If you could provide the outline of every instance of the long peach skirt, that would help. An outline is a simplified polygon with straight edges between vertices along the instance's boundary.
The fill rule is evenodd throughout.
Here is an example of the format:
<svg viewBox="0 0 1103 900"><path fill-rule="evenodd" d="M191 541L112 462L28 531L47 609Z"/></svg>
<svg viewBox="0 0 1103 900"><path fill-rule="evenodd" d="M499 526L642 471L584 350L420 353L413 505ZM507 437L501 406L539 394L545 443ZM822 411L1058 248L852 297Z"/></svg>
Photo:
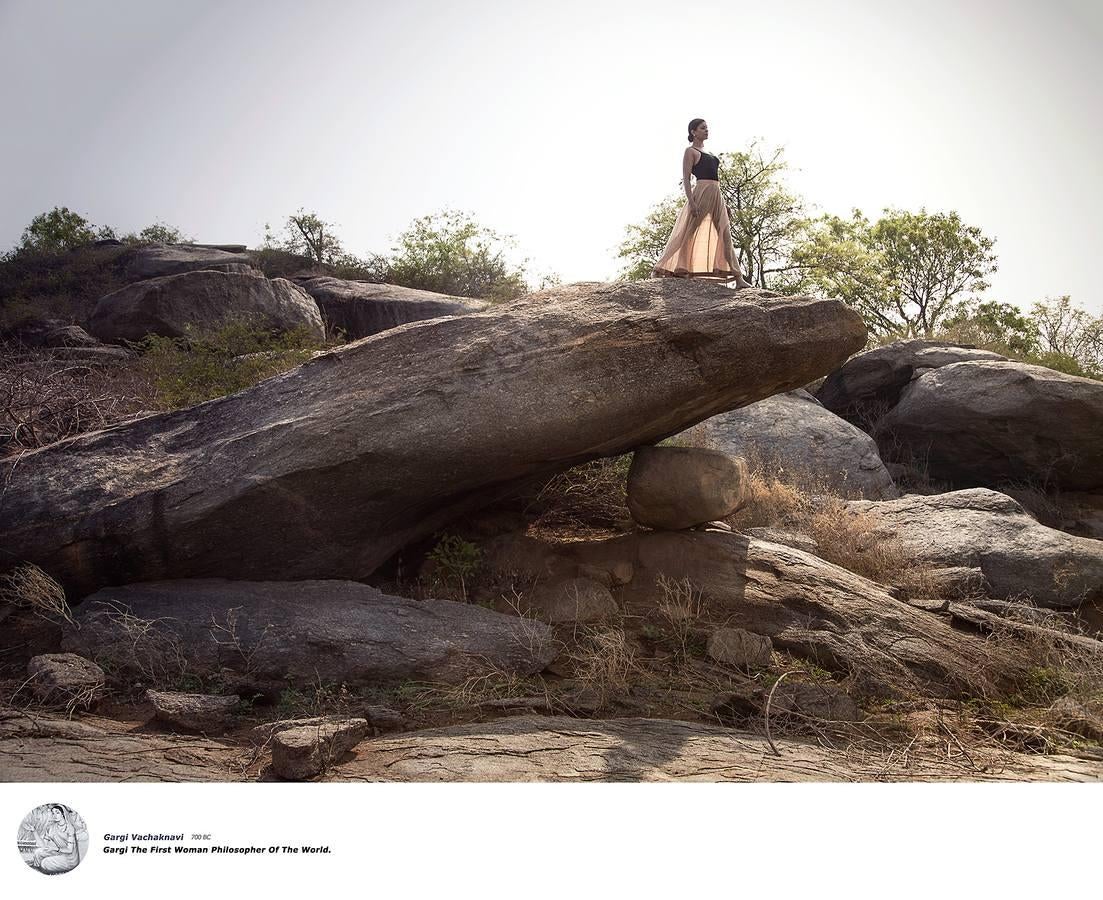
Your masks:
<svg viewBox="0 0 1103 900"><path fill-rule="evenodd" d="M699 180L694 185L692 195L698 209L697 217L691 215L688 202L682 207L664 251L653 270L653 276L700 277L735 277L737 269L735 252L731 238L729 218L724 197L716 180Z"/></svg>

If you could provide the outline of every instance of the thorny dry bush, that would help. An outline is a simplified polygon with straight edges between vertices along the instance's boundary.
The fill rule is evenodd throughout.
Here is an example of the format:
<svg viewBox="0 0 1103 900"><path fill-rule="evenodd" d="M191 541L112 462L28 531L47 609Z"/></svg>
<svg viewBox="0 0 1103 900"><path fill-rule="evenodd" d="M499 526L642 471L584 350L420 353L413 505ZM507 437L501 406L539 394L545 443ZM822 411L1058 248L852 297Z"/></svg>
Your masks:
<svg viewBox="0 0 1103 900"><path fill-rule="evenodd" d="M528 512L535 513L537 517L530 527L531 532L568 529L576 530L619 529L626 527L631 521L627 506L626 481L632 458L631 453L617 457L597 459L572 468L553 477L544 485L529 505Z"/></svg>
<svg viewBox="0 0 1103 900"><path fill-rule="evenodd" d="M118 677L123 673L135 673L143 679L146 687L175 687L190 676L195 677L190 668L186 651L178 638L160 625L165 619L146 619L135 615L124 607L117 606L107 617L119 633L119 639L109 647L102 647L95 660L108 674L123 682L128 679Z"/></svg>
<svg viewBox="0 0 1103 900"><path fill-rule="evenodd" d="M429 682L408 682L398 687L397 698L412 716L445 713L462 718L475 714L514 710L559 711L549 687L540 676L525 677L493 668L487 673L471 676L457 684Z"/></svg>
<svg viewBox="0 0 1103 900"><path fill-rule="evenodd" d="M16 608L30 609L36 615L51 621L63 620L71 623L73 619L62 586L39 567L30 563L25 563L0 576L0 610ZM0 620L4 616L0 612Z"/></svg>
<svg viewBox="0 0 1103 900"><path fill-rule="evenodd" d="M1012 687L999 697L981 698L972 704L976 724L995 741L1016 750L1050 753L1094 743L1097 747L1103 743L1103 655L1096 641L1083 640L1082 628L1075 619L1056 613L1041 618L1025 616L1031 622L1022 623L1006 618L989 619L986 642L993 651L1013 654L1017 664Z"/></svg>
<svg viewBox="0 0 1103 900"><path fill-rule="evenodd" d="M9 343L0 348L0 456L39 448L74 435L103 428L124 420L151 407L153 390L150 384L125 365L90 365Z"/></svg>

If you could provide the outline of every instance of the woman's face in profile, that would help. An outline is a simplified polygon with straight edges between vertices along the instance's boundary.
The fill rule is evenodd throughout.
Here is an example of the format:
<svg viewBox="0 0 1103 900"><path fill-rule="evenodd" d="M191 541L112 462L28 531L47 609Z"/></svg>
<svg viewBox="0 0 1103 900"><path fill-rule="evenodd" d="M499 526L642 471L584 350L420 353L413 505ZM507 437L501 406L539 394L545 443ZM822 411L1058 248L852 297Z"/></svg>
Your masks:
<svg viewBox="0 0 1103 900"><path fill-rule="evenodd" d="M695 128L693 132L693 135L696 140L705 140L708 136L708 128L707 123L703 122Z"/></svg>

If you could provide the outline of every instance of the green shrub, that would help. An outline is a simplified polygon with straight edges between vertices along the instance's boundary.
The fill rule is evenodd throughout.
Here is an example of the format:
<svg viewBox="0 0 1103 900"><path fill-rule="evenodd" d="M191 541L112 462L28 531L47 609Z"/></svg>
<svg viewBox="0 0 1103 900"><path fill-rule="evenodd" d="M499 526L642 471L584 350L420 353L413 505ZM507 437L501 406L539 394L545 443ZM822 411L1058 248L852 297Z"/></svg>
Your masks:
<svg viewBox="0 0 1103 900"><path fill-rule="evenodd" d="M478 571L480 562L481 552L477 545L453 534L445 534L436 546L428 555L428 559L435 563L441 579L447 586L458 588L465 602L467 597L467 587Z"/></svg>
<svg viewBox="0 0 1103 900"><path fill-rule="evenodd" d="M113 233L109 227L96 230L90 222L78 213L71 211L66 207L55 207L53 210L36 215L22 233L20 247L27 250L46 251L63 251L86 245L99 238L112 237Z"/></svg>
<svg viewBox="0 0 1103 900"><path fill-rule="evenodd" d="M1070 375L1098 380L1103 380L1103 372L1093 370L1086 367L1076 358L1064 353L1050 351L1019 357L1021 361L1045 367Z"/></svg>
<svg viewBox="0 0 1103 900"><path fill-rule="evenodd" d="M276 332L248 320L234 320L214 329L190 334L185 339L151 335L134 345L140 352L139 368L152 383L156 402L164 409L178 409L237 392L306 362L323 345L306 327L283 332Z"/></svg>
<svg viewBox="0 0 1103 900"><path fill-rule="evenodd" d="M393 253L387 261L387 283L446 294L487 299L493 302L513 299L529 290L524 278L524 265L515 266L506 260L505 251L513 246L513 240L478 224L471 213L453 210L446 210L414 220L406 232L400 235Z"/></svg>

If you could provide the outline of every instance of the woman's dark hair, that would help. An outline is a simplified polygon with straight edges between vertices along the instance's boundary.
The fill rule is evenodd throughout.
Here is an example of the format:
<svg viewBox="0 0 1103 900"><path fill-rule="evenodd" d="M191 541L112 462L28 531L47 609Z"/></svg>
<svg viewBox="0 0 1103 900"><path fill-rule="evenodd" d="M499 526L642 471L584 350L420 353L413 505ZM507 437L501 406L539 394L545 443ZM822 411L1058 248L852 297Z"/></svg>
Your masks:
<svg viewBox="0 0 1103 900"><path fill-rule="evenodd" d="M51 813L55 809L61 811L63 816L65 815L65 808L59 804L51 804L50 807Z"/></svg>
<svg viewBox="0 0 1103 900"><path fill-rule="evenodd" d="M693 141L693 136L692 132L702 123L706 120L702 118L695 118L689 121L688 130L689 135L687 139L691 142Z"/></svg>

